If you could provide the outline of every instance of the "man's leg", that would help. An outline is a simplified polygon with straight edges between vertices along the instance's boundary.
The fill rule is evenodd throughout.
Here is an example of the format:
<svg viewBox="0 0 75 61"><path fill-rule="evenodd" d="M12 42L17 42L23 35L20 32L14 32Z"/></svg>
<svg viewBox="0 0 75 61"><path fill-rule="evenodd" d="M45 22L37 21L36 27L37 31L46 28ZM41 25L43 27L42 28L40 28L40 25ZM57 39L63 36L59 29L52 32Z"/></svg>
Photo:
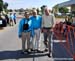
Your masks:
<svg viewBox="0 0 75 61"><path fill-rule="evenodd" d="M40 50L41 41L40 38L40 29L37 29L36 32L36 49L39 50Z"/></svg>
<svg viewBox="0 0 75 61"><path fill-rule="evenodd" d="M14 19L14 23L16 24L16 19Z"/></svg>
<svg viewBox="0 0 75 61"><path fill-rule="evenodd" d="M11 25L12 21L13 20L10 20L10 27L12 24Z"/></svg>
<svg viewBox="0 0 75 61"><path fill-rule="evenodd" d="M11 24L13 27L13 21L12 19Z"/></svg>
<svg viewBox="0 0 75 61"><path fill-rule="evenodd" d="M48 37L49 41L48 44L49 52L48 56L50 57L51 51L51 40L52 32L50 30Z"/></svg>
<svg viewBox="0 0 75 61"><path fill-rule="evenodd" d="M35 45L36 47L36 51L40 53L43 53L42 49L41 51L40 48L41 43L40 36L40 29L36 30L36 41L35 39L36 43Z"/></svg>
<svg viewBox="0 0 75 61"><path fill-rule="evenodd" d="M46 32L44 32L44 42L45 48L48 48L48 39L47 41L48 33Z"/></svg>
<svg viewBox="0 0 75 61"><path fill-rule="evenodd" d="M26 35L23 31L22 33L22 50L24 53L25 50L26 45L25 47L26 38Z"/></svg>
<svg viewBox="0 0 75 61"><path fill-rule="evenodd" d="M30 33L30 48L32 52L33 50L33 46L34 36L32 36L32 30Z"/></svg>
<svg viewBox="0 0 75 61"><path fill-rule="evenodd" d="M34 49L35 51L35 38L36 32L34 36L35 37L31 37L32 41L31 39L31 43L32 47L31 45L33 51ZM35 30L34 31L35 33Z"/></svg>
<svg viewBox="0 0 75 61"><path fill-rule="evenodd" d="M48 37L49 41L48 45L49 49L50 52L51 50L51 40L52 32L49 32L49 36Z"/></svg>
<svg viewBox="0 0 75 61"><path fill-rule="evenodd" d="M27 36L27 47L29 53L30 51L30 32L28 32L26 36Z"/></svg>

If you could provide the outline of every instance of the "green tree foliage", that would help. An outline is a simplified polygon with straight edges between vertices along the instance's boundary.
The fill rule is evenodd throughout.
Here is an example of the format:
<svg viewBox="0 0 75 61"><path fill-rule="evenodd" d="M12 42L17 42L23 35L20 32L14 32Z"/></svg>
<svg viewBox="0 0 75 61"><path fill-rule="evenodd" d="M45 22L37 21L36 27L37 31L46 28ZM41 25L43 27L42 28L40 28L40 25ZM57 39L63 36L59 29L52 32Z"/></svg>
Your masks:
<svg viewBox="0 0 75 61"><path fill-rule="evenodd" d="M13 11L18 12L18 10L16 9Z"/></svg>
<svg viewBox="0 0 75 61"><path fill-rule="evenodd" d="M0 0L0 12L4 10L6 13L7 11L8 3L7 2L3 2L3 0Z"/></svg>
<svg viewBox="0 0 75 61"><path fill-rule="evenodd" d="M0 0L0 13L3 9L3 0Z"/></svg>
<svg viewBox="0 0 75 61"><path fill-rule="evenodd" d="M41 7L41 11L43 15L44 13L44 8L48 6L44 5L42 6Z"/></svg>
<svg viewBox="0 0 75 61"><path fill-rule="evenodd" d="M3 6L4 9L7 9L8 5L8 3L6 1Z"/></svg>
<svg viewBox="0 0 75 61"><path fill-rule="evenodd" d="M37 15L38 13L38 16L40 11L38 7L37 9Z"/></svg>
<svg viewBox="0 0 75 61"><path fill-rule="evenodd" d="M8 13L7 6L8 8L8 3L6 1L3 5L3 8L6 13Z"/></svg>
<svg viewBox="0 0 75 61"><path fill-rule="evenodd" d="M64 14L69 12L69 9L65 7L60 7L59 10L60 13L64 13Z"/></svg>
<svg viewBox="0 0 75 61"><path fill-rule="evenodd" d="M7 11L11 12L14 10L10 9Z"/></svg>
<svg viewBox="0 0 75 61"><path fill-rule="evenodd" d="M23 12L24 10L25 9L21 8L20 7L19 12Z"/></svg>
<svg viewBox="0 0 75 61"><path fill-rule="evenodd" d="M58 5L59 4L55 5L52 9L53 13L56 14L57 13L59 8Z"/></svg>

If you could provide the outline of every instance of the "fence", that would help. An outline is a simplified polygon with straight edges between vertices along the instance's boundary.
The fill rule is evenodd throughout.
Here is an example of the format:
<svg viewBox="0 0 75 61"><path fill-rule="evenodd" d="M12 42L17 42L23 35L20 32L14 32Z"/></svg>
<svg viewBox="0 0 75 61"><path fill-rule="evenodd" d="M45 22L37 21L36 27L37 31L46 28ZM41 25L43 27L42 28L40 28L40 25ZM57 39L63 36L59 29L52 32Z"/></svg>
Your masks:
<svg viewBox="0 0 75 61"><path fill-rule="evenodd" d="M59 42L57 43L53 42L53 52L52 53L54 58L73 58L74 61L75 61L75 27L71 25L68 25L64 23L60 22L61 23L57 24L56 25L53 29L53 34L54 32L53 36L53 40L59 40ZM63 41L64 39L64 43Z"/></svg>

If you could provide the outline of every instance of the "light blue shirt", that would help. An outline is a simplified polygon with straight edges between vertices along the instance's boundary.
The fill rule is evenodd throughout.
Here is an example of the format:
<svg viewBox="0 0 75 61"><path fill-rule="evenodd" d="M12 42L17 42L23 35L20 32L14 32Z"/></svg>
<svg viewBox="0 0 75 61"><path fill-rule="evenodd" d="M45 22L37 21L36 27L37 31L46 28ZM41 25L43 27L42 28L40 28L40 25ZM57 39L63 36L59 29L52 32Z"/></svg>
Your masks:
<svg viewBox="0 0 75 61"><path fill-rule="evenodd" d="M16 19L16 15L14 13L13 15L13 19Z"/></svg>
<svg viewBox="0 0 75 61"><path fill-rule="evenodd" d="M19 32L18 33L20 37L23 31L24 32L30 32L31 31L32 36L34 31L33 30L32 20L29 19L29 21L25 18L24 18L20 20L19 25ZM23 30L23 24L27 23L28 21L29 29L27 30Z"/></svg>
<svg viewBox="0 0 75 61"><path fill-rule="evenodd" d="M35 17L36 16L31 16L30 19L32 20L33 28L34 29L42 28L41 27L42 21L42 17L38 15Z"/></svg>

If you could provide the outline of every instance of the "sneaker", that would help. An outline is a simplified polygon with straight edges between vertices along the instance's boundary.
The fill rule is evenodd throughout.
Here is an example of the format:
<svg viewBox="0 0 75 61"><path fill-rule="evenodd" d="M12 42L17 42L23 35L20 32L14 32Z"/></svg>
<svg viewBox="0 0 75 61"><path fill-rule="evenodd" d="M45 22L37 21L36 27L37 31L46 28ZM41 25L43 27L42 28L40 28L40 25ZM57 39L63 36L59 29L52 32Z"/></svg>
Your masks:
<svg viewBox="0 0 75 61"><path fill-rule="evenodd" d="M48 43L48 41L43 41L43 43L47 45Z"/></svg>
<svg viewBox="0 0 75 61"><path fill-rule="evenodd" d="M31 51L34 51L34 49L31 49Z"/></svg>
<svg viewBox="0 0 75 61"><path fill-rule="evenodd" d="M44 52L48 52L48 51L47 47L44 51Z"/></svg>
<svg viewBox="0 0 75 61"><path fill-rule="evenodd" d="M28 52L28 50L23 51L26 52Z"/></svg>
<svg viewBox="0 0 75 61"><path fill-rule="evenodd" d="M24 51L21 51L21 54L25 54Z"/></svg>
<svg viewBox="0 0 75 61"><path fill-rule="evenodd" d="M43 51L39 50L36 51L39 53L43 53Z"/></svg>
<svg viewBox="0 0 75 61"><path fill-rule="evenodd" d="M51 57L49 53L48 55L49 59Z"/></svg>
<svg viewBox="0 0 75 61"><path fill-rule="evenodd" d="M43 41L44 44L47 48L48 46L48 41Z"/></svg>
<svg viewBox="0 0 75 61"><path fill-rule="evenodd" d="M29 48L27 52L29 55L31 52L31 50Z"/></svg>

